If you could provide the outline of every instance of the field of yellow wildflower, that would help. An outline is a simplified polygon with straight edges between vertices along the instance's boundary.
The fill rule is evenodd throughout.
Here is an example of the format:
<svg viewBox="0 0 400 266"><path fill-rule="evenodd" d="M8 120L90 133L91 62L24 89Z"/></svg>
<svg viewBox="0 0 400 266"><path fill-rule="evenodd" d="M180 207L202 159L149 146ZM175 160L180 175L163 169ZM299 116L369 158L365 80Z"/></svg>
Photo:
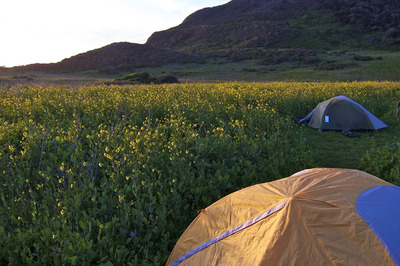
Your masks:
<svg viewBox="0 0 400 266"><path fill-rule="evenodd" d="M201 209L229 193L250 185L282 178L303 169L320 166L346 167L350 157L357 160L351 165L370 172L395 183L399 182L400 154L398 140L399 125L395 115L397 103L400 99L400 84L395 82L307 83L289 82L251 83L234 82L163 85L112 86L14 86L0 89L0 264L20 265L25 264L86 265L163 264L179 236ZM297 118L307 115L319 102L342 94L360 103L390 126L378 132L364 133L360 139L350 140L336 132L319 133L313 129L297 125ZM331 161L339 152L342 161Z"/></svg>

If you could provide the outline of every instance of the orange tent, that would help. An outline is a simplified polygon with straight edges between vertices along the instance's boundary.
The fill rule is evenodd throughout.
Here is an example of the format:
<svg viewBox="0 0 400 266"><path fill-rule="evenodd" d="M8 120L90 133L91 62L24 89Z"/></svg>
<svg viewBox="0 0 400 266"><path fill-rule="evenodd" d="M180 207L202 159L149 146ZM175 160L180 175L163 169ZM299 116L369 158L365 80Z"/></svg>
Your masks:
<svg viewBox="0 0 400 266"><path fill-rule="evenodd" d="M284 179L252 186L233 193L221 199L204 210L198 216L186 230L176 244L168 260L167 265L290 265L394 265L400 263L400 209L397 205L400 201L400 188L362 171L339 169L321 169L317 168L302 171Z"/></svg>

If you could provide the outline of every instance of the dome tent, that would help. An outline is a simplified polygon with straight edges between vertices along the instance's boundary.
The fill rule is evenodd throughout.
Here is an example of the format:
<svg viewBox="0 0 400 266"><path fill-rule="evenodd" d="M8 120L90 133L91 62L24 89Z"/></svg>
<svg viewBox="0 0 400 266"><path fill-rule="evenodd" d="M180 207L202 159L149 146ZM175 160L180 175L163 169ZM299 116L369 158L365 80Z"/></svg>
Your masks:
<svg viewBox="0 0 400 266"><path fill-rule="evenodd" d="M400 201L400 188L367 173L356 170L315 168L303 171L283 179L267 183L252 186L233 193L221 199L202 211L181 236L170 255L167 265L318 265L334 264L347 265L394 265L400 263L400 211L396 204Z"/></svg>
<svg viewBox="0 0 400 266"><path fill-rule="evenodd" d="M299 121L299 123L305 122L308 126L322 130L377 130L388 126L360 104L352 100L345 96L341 95L322 102L304 118Z"/></svg>

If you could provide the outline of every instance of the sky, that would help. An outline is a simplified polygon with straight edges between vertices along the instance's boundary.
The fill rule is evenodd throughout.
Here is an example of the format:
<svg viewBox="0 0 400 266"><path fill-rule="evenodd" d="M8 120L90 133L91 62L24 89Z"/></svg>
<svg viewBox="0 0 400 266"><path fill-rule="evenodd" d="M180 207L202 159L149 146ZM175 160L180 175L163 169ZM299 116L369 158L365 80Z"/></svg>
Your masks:
<svg viewBox="0 0 400 266"><path fill-rule="evenodd" d="M77 54L102 47L111 43L124 41L136 43L145 43L153 32L164 30L179 25L188 15L202 8L215 6L227 3L230 0L0 0L0 66L10 67L35 63L48 63L57 62Z"/></svg>

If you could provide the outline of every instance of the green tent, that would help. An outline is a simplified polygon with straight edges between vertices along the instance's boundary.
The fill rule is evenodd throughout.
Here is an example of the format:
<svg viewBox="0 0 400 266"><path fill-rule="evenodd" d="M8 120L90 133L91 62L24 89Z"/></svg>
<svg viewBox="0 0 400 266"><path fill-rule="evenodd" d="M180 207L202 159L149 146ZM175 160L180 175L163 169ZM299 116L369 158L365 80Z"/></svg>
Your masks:
<svg viewBox="0 0 400 266"><path fill-rule="evenodd" d="M361 130L377 130L388 126L361 105L345 96L341 95L322 102L317 105L317 107L304 118L299 121L299 123L307 123L308 126L321 130Z"/></svg>

